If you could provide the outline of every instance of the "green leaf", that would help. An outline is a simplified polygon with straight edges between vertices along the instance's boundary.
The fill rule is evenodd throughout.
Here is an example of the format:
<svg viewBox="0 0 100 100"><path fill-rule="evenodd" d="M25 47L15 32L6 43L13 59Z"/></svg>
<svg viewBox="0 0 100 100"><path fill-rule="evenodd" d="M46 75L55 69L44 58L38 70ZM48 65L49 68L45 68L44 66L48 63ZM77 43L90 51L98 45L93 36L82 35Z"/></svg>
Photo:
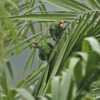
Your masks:
<svg viewBox="0 0 100 100"><path fill-rule="evenodd" d="M81 83L83 76L83 68L81 67L83 67L81 62L77 63L77 64L74 69L75 82L76 82L77 87L79 87Z"/></svg>
<svg viewBox="0 0 100 100"><path fill-rule="evenodd" d="M11 77L14 81L14 79L13 71L11 65L9 61L6 62L7 66L7 67L9 71Z"/></svg>
<svg viewBox="0 0 100 100"><path fill-rule="evenodd" d="M45 21L54 21L59 20L70 21L74 20L72 19L76 17L76 15L74 14L32 14L28 15L22 15L20 16L8 17L14 19L27 20L32 20ZM52 19L49 18L52 17Z"/></svg>
<svg viewBox="0 0 100 100"><path fill-rule="evenodd" d="M52 100L60 100L60 91L59 93L60 89L60 77L54 77L51 84L52 84Z"/></svg>
<svg viewBox="0 0 100 100"><path fill-rule="evenodd" d="M11 4L18 10L19 10L18 6L11 0L6 0Z"/></svg>
<svg viewBox="0 0 100 100"><path fill-rule="evenodd" d="M22 76L23 76L27 67L29 63L31 58L35 51L35 49L32 49L31 52L32 53L30 53L25 66L24 69Z"/></svg>
<svg viewBox="0 0 100 100"><path fill-rule="evenodd" d="M25 81L26 80L21 80L17 85L16 87L19 88Z"/></svg>
<svg viewBox="0 0 100 100"><path fill-rule="evenodd" d="M100 47L98 41L93 37L89 37L88 39L88 37L84 39L82 49L83 52L88 52L89 50L89 46L91 46L91 48L99 54L100 54Z"/></svg>
<svg viewBox="0 0 100 100"><path fill-rule="evenodd" d="M81 56L84 61L87 62L88 56L86 53L80 52L76 52L75 55L77 55Z"/></svg>
<svg viewBox="0 0 100 100"><path fill-rule="evenodd" d="M7 25L10 30L10 34L11 33L13 37L16 41L18 44L18 39L16 35L16 33L14 29L13 25L11 21L8 17L8 15L1 1L0 2L0 10L2 14L3 18L4 18ZM6 18L5 19L5 17L6 17Z"/></svg>
<svg viewBox="0 0 100 100"><path fill-rule="evenodd" d="M100 9L100 5L99 7L97 3L96 2L96 1L87 0L87 1L91 6L92 7L95 9L97 8Z"/></svg>
<svg viewBox="0 0 100 100"><path fill-rule="evenodd" d="M45 68L41 74L41 76L38 81L33 91L32 90L32 95L34 95L34 97L37 97L38 94L40 89L41 83L43 79L45 72L48 67L48 64L46 64Z"/></svg>
<svg viewBox="0 0 100 100"><path fill-rule="evenodd" d="M66 100L68 97L69 91L71 87L71 84L73 76L73 71L75 66L79 61L79 59L77 58L71 58L69 64L69 69L68 73L64 74L62 78L61 85L60 96L60 100ZM66 89L65 90L65 88L66 88Z"/></svg>
<svg viewBox="0 0 100 100"><path fill-rule="evenodd" d="M27 84L27 87L31 85L40 77L41 73L44 69L46 65L47 64L43 65L40 69L37 70L37 69L32 72L26 79L25 81L21 86L21 87L25 86L25 88Z"/></svg>
<svg viewBox="0 0 100 100"><path fill-rule="evenodd" d="M29 92L28 92L24 89L13 89L16 91L23 97L27 100L35 100Z"/></svg>

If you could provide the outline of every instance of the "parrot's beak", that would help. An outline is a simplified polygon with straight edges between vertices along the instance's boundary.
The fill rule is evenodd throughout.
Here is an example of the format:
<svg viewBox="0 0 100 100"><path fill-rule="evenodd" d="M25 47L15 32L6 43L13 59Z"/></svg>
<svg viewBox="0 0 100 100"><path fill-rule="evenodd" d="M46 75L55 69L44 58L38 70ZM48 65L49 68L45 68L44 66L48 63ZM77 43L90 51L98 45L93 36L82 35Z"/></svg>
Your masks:
<svg viewBox="0 0 100 100"><path fill-rule="evenodd" d="M33 47L36 48L37 48L37 43L33 43Z"/></svg>
<svg viewBox="0 0 100 100"><path fill-rule="evenodd" d="M60 24L60 27L63 27L63 24Z"/></svg>

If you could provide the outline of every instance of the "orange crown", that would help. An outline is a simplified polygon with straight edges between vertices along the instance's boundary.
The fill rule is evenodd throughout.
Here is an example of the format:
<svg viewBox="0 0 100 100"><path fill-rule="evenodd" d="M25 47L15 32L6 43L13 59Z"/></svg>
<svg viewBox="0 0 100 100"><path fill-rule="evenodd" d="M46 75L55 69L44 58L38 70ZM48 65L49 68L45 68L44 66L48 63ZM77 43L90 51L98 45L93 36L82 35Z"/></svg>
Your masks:
<svg viewBox="0 0 100 100"><path fill-rule="evenodd" d="M64 22L65 21L61 20L61 23L64 24Z"/></svg>

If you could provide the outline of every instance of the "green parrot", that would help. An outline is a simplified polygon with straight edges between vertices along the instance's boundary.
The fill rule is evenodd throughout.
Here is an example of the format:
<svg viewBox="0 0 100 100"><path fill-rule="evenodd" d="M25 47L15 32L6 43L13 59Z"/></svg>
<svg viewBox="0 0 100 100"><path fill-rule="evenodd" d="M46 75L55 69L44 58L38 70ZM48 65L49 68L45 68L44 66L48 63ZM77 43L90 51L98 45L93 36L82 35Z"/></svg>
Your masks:
<svg viewBox="0 0 100 100"><path fill-rule="evenodd" d="M83 100L94 100L92 96L93 95L87 94L86 93Z"/></svg>
<svg viewBox="0 0 100 100"><path fill-rule="evenodd" d="M53 47L50 43L47 43L39 41L38 42L34 42L33 45L34 48L38 48L39 50L39 56L41 60L45 60L49 62L49 57Z"/></svg>
<svg viewBox="0 0 100 100"><path fill-rule="evenodd" d="M60 20L62 21L57 21L52 24L51 23L50 29L50 33L53 38L53 40L56 40L62 32L63 31L63 27L64 21Z"/></svg>

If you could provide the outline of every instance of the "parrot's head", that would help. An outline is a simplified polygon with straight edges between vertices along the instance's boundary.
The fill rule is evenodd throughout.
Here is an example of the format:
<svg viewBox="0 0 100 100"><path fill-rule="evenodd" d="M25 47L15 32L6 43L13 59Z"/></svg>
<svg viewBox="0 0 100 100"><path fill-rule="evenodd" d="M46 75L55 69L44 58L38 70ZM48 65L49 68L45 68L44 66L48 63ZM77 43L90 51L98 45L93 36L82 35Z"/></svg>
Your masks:
<svg viewBox="0 0 100 100"><path fill-rule="evenodd" d="M64 22L62 19L60 22L60 26L62 29Z"/></svg>
<svg viewBox="0 0 100 100"><path fill-rule="evenodd" d="M37 41L33 43L33 47L36 48L42 48L43 43L38 41L37 43Z"/></svg>

